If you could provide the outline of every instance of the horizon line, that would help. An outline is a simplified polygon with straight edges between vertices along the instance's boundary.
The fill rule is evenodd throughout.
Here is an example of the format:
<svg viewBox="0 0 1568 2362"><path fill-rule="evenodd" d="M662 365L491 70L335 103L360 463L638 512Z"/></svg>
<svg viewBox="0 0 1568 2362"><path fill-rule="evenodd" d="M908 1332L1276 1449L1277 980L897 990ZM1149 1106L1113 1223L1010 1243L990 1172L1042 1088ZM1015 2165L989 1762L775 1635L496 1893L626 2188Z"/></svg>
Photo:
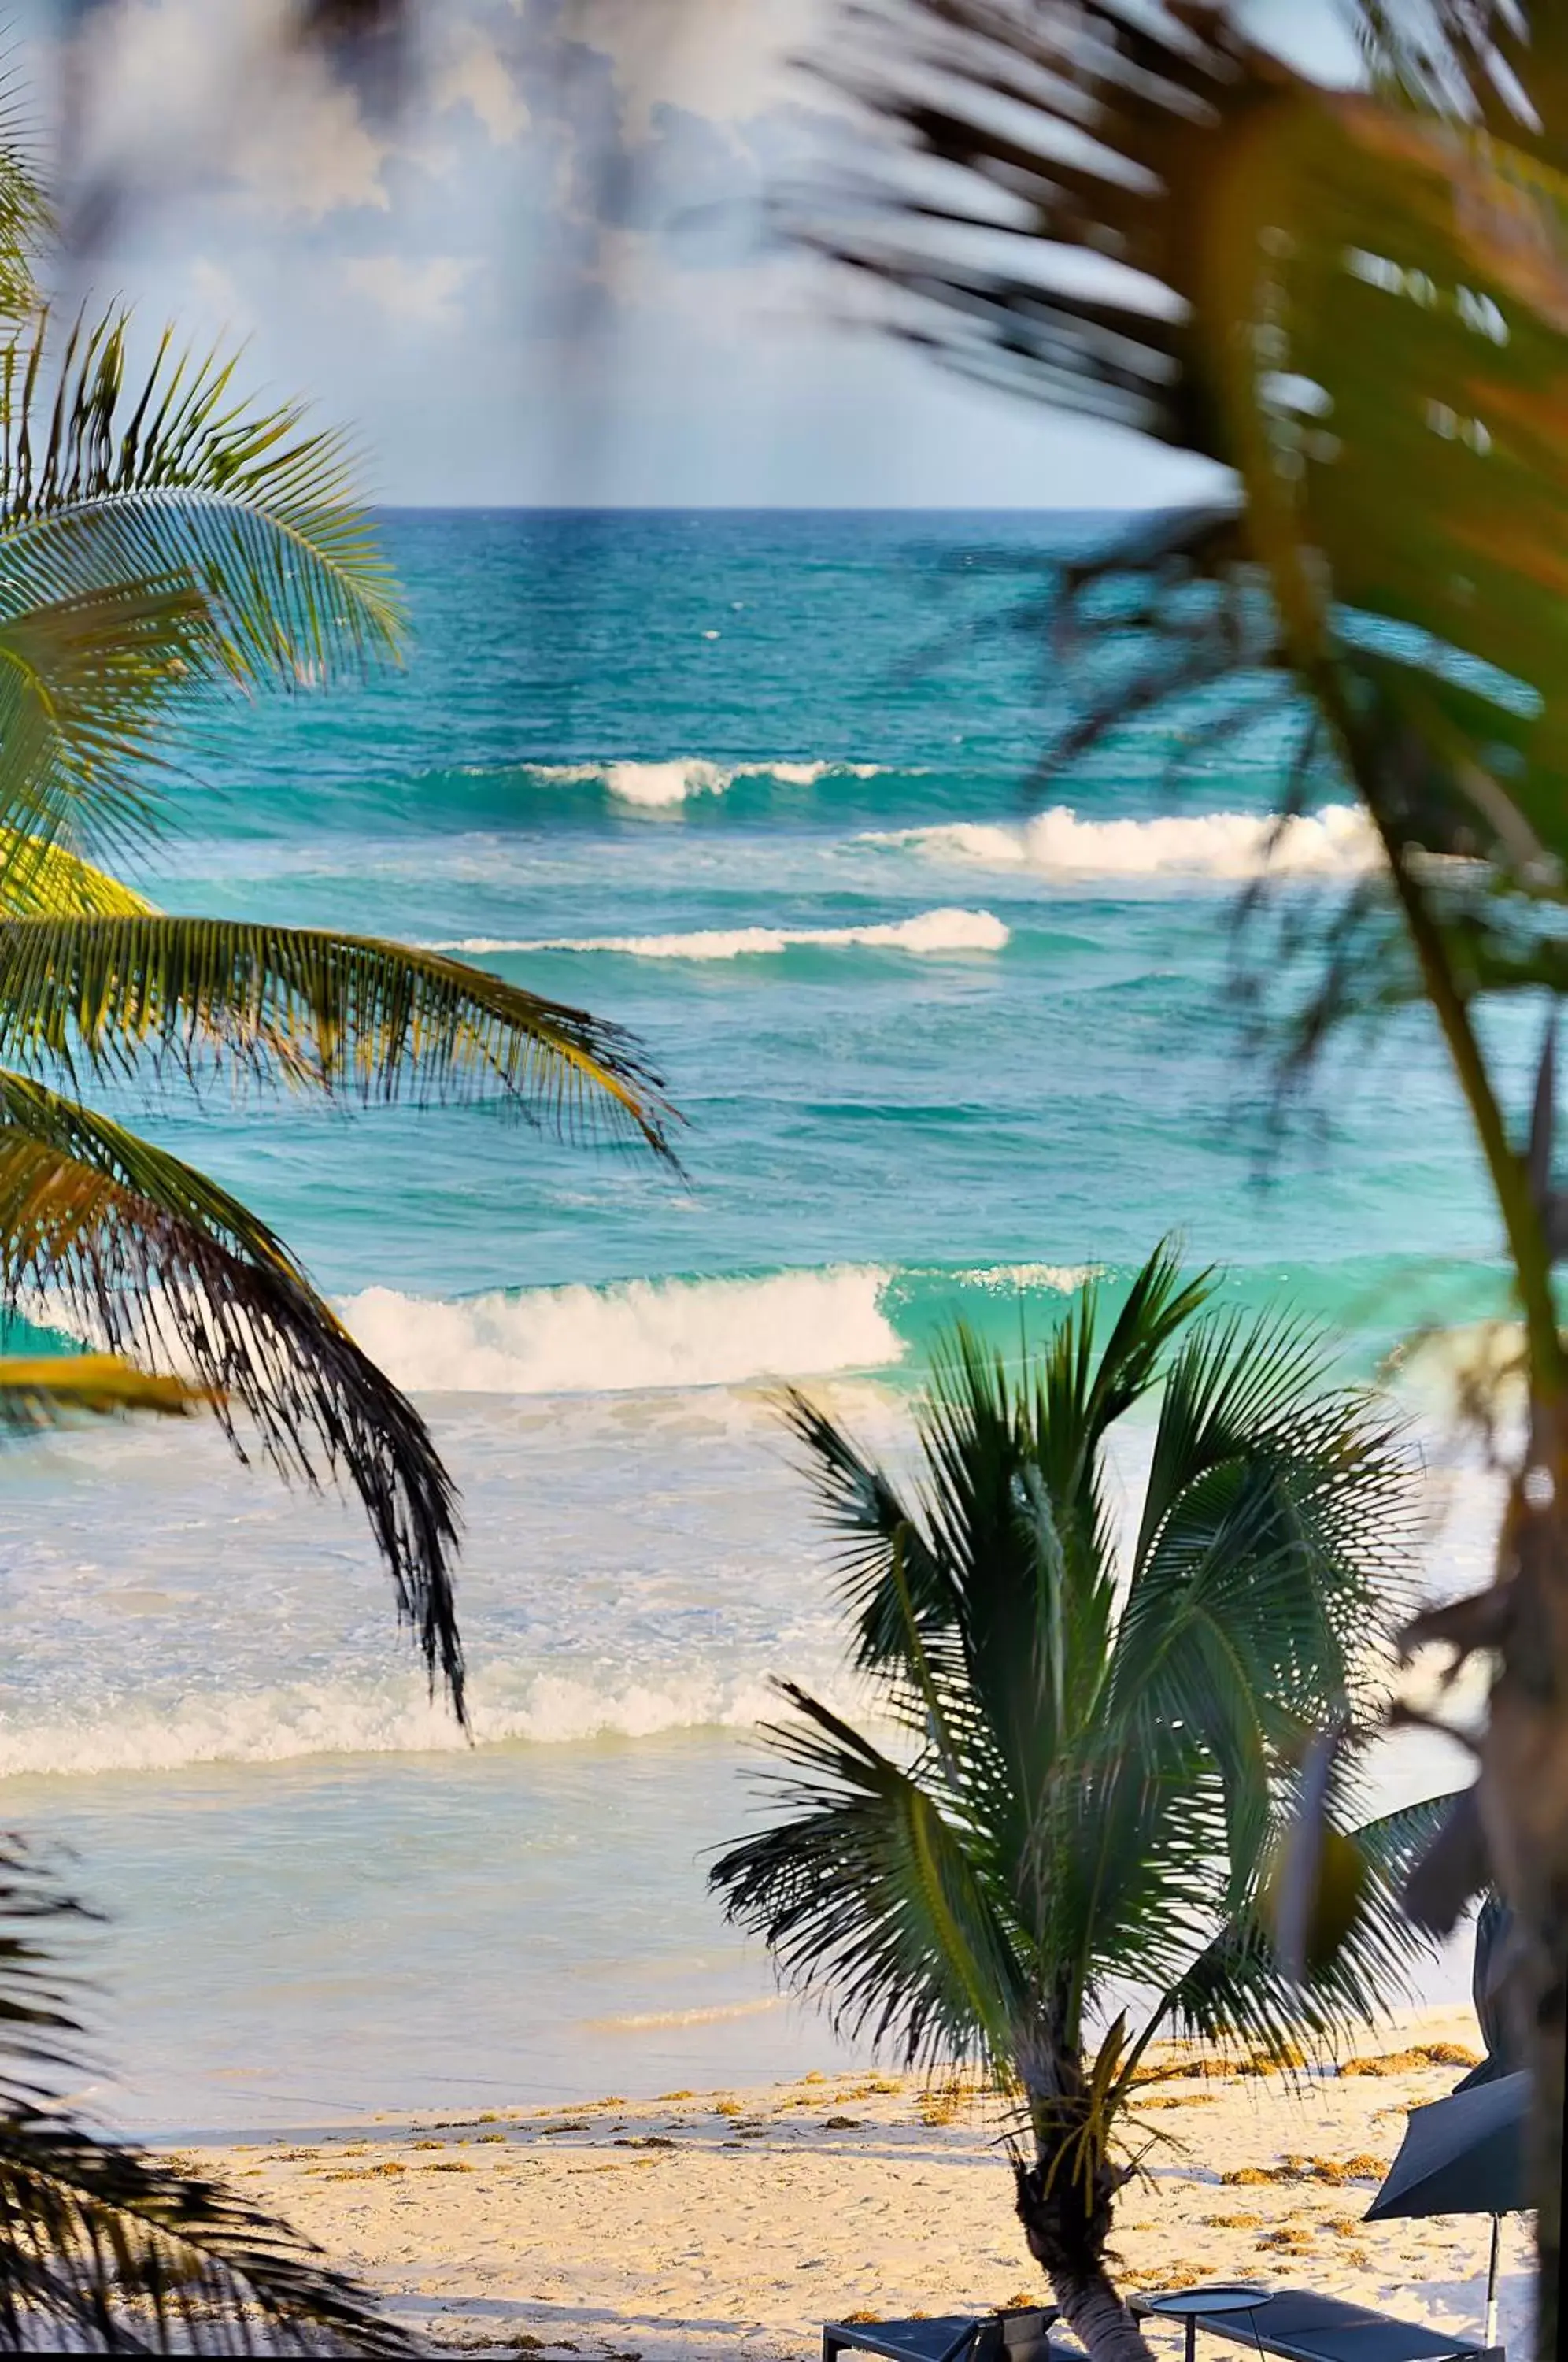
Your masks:
<svg viewBox="0 0 1568 2362"><path fill-rule="evenodd" d="M848 515L1132 516L1153 515L1197 503L1183 502L1119 503L1072 502L1033 504L941 502L927 503L879 502L698 502L414 501L385 498L368 501L364 506L381 513L412 514L666 515Z"/></svg>

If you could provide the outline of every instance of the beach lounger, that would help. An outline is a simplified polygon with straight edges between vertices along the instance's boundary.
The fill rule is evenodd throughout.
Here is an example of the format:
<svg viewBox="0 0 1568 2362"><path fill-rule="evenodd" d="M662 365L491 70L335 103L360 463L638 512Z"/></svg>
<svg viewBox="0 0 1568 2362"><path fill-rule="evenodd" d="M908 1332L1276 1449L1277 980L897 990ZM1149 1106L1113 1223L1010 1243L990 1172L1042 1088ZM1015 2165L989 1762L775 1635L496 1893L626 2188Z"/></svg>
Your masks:
<svg viewBox="0 0 1568 2362"><path fill-rule="evenodd" d="M1190 2324L1189 2343L1198 2329L1289 2362L1506 2362L1505 2352L1423 2324L1404 2321L1340 2300L1298 2290L1259 2294L1255 2302L1238 2309L1233 2300L1209 2315L1193 2303L1204 2291L1184 2291L1181 2314L1165 2313L1157 2293L1134 2293L1128 2301L1136 2316L1181 2320Z"/></svg>
<svg viewBox="0 0 1568 2362"><path fill-rule="evenodd" d="M884 2362L1044 2362L1050 2351L1046 2332L1058 2316L1054 2307L981 2316L964 2315L823 2325L822 2347L823 2362L835 2362L838 2356L853 2351L884 2357Z"/></svg>

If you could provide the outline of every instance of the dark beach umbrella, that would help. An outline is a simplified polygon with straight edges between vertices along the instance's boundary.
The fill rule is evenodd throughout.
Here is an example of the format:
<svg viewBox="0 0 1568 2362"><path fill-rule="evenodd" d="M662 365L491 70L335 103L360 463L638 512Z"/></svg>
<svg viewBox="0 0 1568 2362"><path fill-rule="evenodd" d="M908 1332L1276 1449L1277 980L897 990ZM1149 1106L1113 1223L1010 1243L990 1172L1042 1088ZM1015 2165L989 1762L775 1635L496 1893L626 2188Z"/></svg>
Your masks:
<svg viewBox="0 0 1568 2362"><path fill-rule="evenodd" d="M1518 2210L1526 2203L1523 2188L1523 2133L1529 2112L1529 2078L1517 2071L1410 2111L1403 2144L1365 2219L1460 2213L1498 2214Z"/></svg>
<svg viewBox="0 0 1568 2362"><path fill-rule="evenodd" d="M1459 2091L1440 2101L1410 2112L1402 2147L1364 2219L1370 2221L1453 2213L1480 2213L1493 2216L1485 2333L1488 2347L1495 2337L1499 2216L1524 2206L1524 2135L1529 2109L1529 2077L1517 2071Z"/></svg>
<svg viewBox="0 0 1568 2362"><path fill-rule="evenodd" d="M1487 2055L1454 2088L1460 2092L1514 2072L1526 2063L1518 2041L1518 2011L1515 1992L1522 1954L1510 1908L1493 1892L1484 1900L1476 1920L1472 1982L1473 2002Z"/></svg>

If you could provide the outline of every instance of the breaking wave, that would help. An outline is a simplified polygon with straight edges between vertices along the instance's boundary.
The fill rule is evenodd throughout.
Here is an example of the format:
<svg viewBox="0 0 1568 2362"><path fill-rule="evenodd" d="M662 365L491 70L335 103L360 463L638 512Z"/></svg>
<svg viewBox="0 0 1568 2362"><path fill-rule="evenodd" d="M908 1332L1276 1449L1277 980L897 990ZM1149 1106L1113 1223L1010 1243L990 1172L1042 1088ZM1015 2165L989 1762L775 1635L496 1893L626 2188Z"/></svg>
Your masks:
<svg viewBox="0 0 1568 2362"><path fill-rule="evenodd" d="M884 766L826 760L769 760L727 764L691 756L661 760L629 760L561 764L531 764L524 767L528 776L547 785L601 785L613 800L635 808L652 810L674 808L695 797L723 794L740 778L766 778L785 786L812 787L829 776L867 780L881 775Z"/></svg>
<svg viewBox="0 0 1568 2362"><path fill-rule="evenodd" d="M1017 826L967 822L866 833L862 842L906 845L931 859L1031 872L1058 880L1113 877L1192 877L1235 880L1268 874L1348 877L1375 866L1380 856L1374 831L1356 806L1338 804L1281 822L1273 815L1224 812L1135 820L1084 820L1069 806L1056 806Z"/></svg>
<svg viewBox="0 0 1568 2362"><path fill-rule="evenodd" d="M434 944L428 948L473 956L508 953L605 953L644 958L712 961L776 955L801 946L882 948L922 955L1005 949L1010 930L990 911L941 907L901 921L838 927L712 929L683 933L522 940L478 936Z"/></svg>
<svg viewBox="0 0 1568 2362"><path fill-rule="evenodd" d="M172 1701L133 1703L120 1696L99 1718L6 1716L0 1723L0 1777L83 1775L163 1771L208 1762L275 1763L313 1756L466 1751L470 1742L442 1703L430 1700L421 1681L399 1674L380 1680L346 1678L284 1683L262 1690L186 1693ZM605 1679L592 1668L563 1673L480 1665L471 1688L472 1738L480 1744L567 1744L616 1738L636 1739L693 1729L747 1728L778 1708L763 1670L736 1673L668 1668L646 1681Z"/></svg>
<svg viewBox="0 0 1568 2362"><path fill-rule="evenodd" d="M880 1303L892 1274L878 1266L792 1270L757 1278L633 1280L602 1289L580 1284L514 1293L499 1291L456 1301L424 1299L373 1286L339 1308L357 1339L398 1384L413 1392L493 1392L534 1395L701 1387L884 1367L900 1361L907 1348Z"/></svg>

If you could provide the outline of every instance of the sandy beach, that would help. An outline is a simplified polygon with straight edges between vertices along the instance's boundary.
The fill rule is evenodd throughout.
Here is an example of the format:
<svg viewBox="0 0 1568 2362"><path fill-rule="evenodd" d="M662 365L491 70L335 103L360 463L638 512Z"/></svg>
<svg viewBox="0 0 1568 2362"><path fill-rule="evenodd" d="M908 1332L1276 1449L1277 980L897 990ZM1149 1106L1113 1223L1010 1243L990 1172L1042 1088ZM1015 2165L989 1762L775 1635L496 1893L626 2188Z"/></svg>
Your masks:
<svg viewBox="0 0 1568 2362"><path fill-rule="evenodd" d="M646 2103L600 2096L573 2108L490 2110L459 2119L383 2120L291 2141L187 2152L293 2222L380 2291L395 2315L453 2352L582 2356L589 2362L696 2362L730 2354L810 2362L823 2318L978 2309L1037 2298L1042 2287L1014 2220L993 2103L906 2078L845 2074L752 2090L672 2092ZM1146 2289L1227 2277L1317 2288L1479 2337L1488 2226L1482 2217L1366 2225L1360 2219L1403 2134L1405 2111L1450 2091L1476 2039L1470 2011L1451 2008L1369 2030L1335 2073L1292 2081L1170 2048L1138 2110L1145 2172L1124 2197L1115 2240L1122 2285ZM1500 2338L1515 2346L1527 2333L1529 2225L1516 2217L1505 2224Z"/></svg>

